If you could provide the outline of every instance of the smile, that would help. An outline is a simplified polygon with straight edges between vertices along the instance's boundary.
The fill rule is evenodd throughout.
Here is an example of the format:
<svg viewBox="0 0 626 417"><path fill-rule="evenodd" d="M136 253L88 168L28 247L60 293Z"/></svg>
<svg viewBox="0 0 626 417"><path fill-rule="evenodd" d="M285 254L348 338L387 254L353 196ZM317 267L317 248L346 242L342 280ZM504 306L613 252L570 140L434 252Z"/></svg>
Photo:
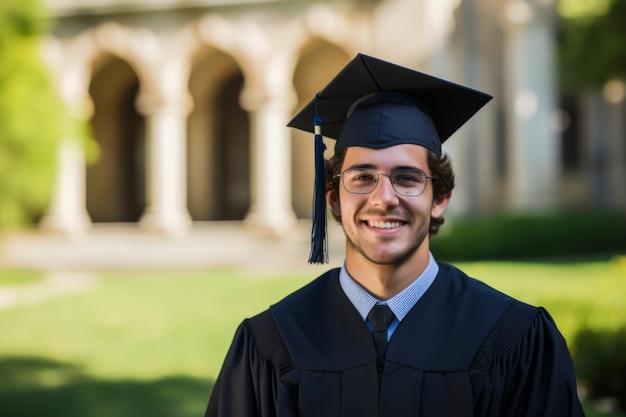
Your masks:
<svg viewBox="0 0 626 417"><path fill-rule="evenodd" d="M374 221L368 220L367 223L370 227L382 229L389 229L398 228L403 224L400 222L392 222Z"/></svg>

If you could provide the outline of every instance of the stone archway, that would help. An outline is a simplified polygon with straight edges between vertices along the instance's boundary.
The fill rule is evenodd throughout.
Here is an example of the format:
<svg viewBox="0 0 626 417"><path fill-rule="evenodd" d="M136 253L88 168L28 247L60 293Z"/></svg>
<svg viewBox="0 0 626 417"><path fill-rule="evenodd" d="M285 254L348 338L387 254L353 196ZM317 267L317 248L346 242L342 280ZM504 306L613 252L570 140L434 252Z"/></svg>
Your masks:
<svg viewBox="0 0 626 417"><path fill-rule="evenodd" d="M139 88L139 82L133 69L121 59L108 55L99 59L94 66L94 71L89 90L94 107L94 111L91 121L94 136L98 144L99 154L97 161L87 166L86 177L86 202L87 210L93 222L134 222L138 221L145 207L145 126L143 117L135 110L135 103Z"/></svg>
<svg viewBox="0 0 626 417"><path fill-rule="evenodd" d="M188 137L188 206L190 214L195 221L217 220L243 220L250 205L250 156L249 121L247 113L239 106L239 98L243 85L243 76L234 61L224 55L212 53L206 53L195 58L189 84L194 100L194 109L189 118Z"/></svg>
<svg viewBox="0 0 626 417"><path fill-rule="evenodd" d="M247 114L238 104L238 100L243 84L243 78L241 74L237 73L228 78L217 90L215 112L216 118L215 133L213 143L213 166L212 187L215 191L217 198L213 200L214 209L218 220L242 220L247 213L250 205L250 157L249 122Z"/></svg>

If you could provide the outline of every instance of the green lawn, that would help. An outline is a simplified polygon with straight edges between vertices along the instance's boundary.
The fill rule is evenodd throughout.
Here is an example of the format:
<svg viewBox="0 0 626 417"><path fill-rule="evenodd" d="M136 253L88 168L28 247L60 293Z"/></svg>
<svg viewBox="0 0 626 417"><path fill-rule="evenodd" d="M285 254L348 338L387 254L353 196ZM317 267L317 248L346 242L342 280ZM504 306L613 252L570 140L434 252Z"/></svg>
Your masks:
<svg viewBox="0 0 626 417"><path fill-rule="evenodd" d="M37 304L0 309L0 414L10 417L48 415L69 417L174 416L189 417L202 415L209 393L237 324L312 279L312 275L273 277L253 276L231 270L205 270L168 272L101 272L90 287L81 292L54 297ZM571 338L580 326L615 327L626 323L626 306L620 301L626 299L626 258L616 258L610 261L570 263L474 263L458 264L468 273L527 302L547 306L567 339ZM27 282L36 283L39 278L29 274L0 270L0 288L27 288Z"/></svg>

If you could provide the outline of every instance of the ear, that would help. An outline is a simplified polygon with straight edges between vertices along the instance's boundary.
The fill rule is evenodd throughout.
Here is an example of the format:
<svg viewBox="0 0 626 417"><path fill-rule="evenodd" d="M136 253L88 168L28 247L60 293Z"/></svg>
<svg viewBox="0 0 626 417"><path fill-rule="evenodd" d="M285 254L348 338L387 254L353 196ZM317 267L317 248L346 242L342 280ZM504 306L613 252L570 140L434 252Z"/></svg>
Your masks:
<svg viewBox="0 0 626 417"><path fill-rule="evenodd" d="M339 217L341 214L339 198L338 192L334 190L330 190L326 192L327 203L335 217Z"/></svg>
<svg viewBox="0 0 626 417"><path fill-rule="evenodd" d="M433 204L431 208L431 218L441 218L443 215L445 209L449 203L451 198L451 192L444 196L433 200Z"/></svg>

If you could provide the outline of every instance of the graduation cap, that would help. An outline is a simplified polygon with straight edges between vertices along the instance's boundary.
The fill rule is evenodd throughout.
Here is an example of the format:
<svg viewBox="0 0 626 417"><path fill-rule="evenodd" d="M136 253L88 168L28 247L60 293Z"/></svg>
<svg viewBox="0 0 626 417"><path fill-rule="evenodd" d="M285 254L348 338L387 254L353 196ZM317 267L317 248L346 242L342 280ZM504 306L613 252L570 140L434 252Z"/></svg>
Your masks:
<svg viewBox="0 0 626 417"><path fill-rule="evenodd" d="M309 263L327 263L325 181L323 136L336 139L335 152L353 146L357 146L378 149L401 144L415 144L423 146L440 156L442 144L492 98L488 94L363 54L358 54L288 124L288 126L315 133L315 176L312 241Z"/></svg>

